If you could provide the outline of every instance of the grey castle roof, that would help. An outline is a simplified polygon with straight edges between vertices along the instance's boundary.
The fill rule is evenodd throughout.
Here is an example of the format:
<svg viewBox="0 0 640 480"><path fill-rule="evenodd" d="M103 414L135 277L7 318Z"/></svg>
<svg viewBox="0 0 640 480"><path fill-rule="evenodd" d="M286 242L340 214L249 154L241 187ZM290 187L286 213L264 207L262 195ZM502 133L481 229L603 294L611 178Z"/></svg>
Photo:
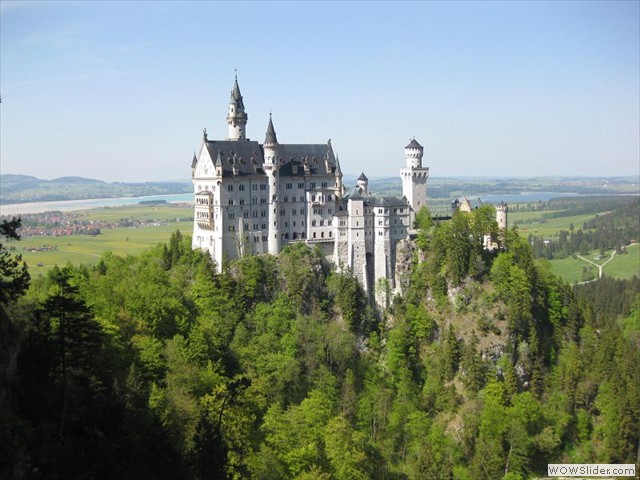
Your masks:
<svg viewBox="0 0 640 480"><path fill-rule="evenodd" d="M363 171L360 176L359 176L357 180L360 181L368 181L368 179L364 173Z"/></svg>
<svg viewBox="0 0 640 480"><path fill-rule="evenodd" d="M235 104L238 108L244 110L244 106L242 96L240 92L239 85L238 86L237 76L236 76L231 94L230 103L231 103Z"/></svg>
<svg viewBox="0 0 640 480"><path fill-rule="evenodd" d="M277 139L274 127L272 122L271 115L270 116L268 126L266 133L264 144L278 144Z"/></svg>
<svg viewBox="0 0 640 480"><path fill-rule="evenodd" d="M411 141L405 148L416 148L422 150L423 148L415 139L414 137Z"/></svg>
<svg viewBox="0 0 640 480"><path fill-rule="evenodd" d="M256 141L242 141L224 140L222 141L207 141L206 145L209 154L217 166L221 162L223 169L223 177L233 176L234 163L239 176L265 175L263 146ZM308 165L309 170L312 175L320 175L335 174L336 162L331 146L327 144L278 144L278 156L280 160L280 176L298 176L303 177L305 173L304 164ZM293 166L298 168L295 174ZM328 157L328 164L324 161Z"/></svg>

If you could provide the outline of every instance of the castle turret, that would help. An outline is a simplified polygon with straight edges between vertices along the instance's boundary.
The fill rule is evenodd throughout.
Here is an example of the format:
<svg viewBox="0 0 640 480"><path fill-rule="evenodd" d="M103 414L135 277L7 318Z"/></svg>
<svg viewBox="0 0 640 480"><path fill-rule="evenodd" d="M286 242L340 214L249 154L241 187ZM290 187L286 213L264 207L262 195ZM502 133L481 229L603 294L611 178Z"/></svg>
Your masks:
<svg viewBox="0 0 640 480"><path fill-rule="evenodd" d="M244 107L242 95L241 95L236 75L230 98L227 117L228 129L228 140L246 140L246 133L245 129L248 118Z"/></svg>
<svg viewBox="0 0 640 480"><path fill-rule="evenodd" d="M426 205L427 195L427 181L429 174L429 167L422 167L423 151L423 147L413 138L409 144L405 147L405 156L406 166L400 172L403 188L403 195L407 200L412 208L411 223L416 213L421 207Z"/></svg>
<svg viewBox="0 0 640 480"><path fill-rule="evenodd" d="M368 179L364 173L363 171L359 177L358 176L357 183L358 187L360 188L363 193L368 194Z"/></svg>
<svg viewBox="0 0 640 480"><path fill-rule="evenodd" d="M423 148L417 141L413 138L409 144L404 148L405 152L406 168L422 168Z"/></svg>
<svg viewBox="0 0 640 480"><path fill-rule="evenodd" d="M508 206L504 201L502 203L496 206L496 221L498 224L499 229L505 231L508 227Z"/></svg>
<svg viewBox="0 0 640 480"><path fill-rule="evenodd" d="M264 152L264 170L268 178L269 200L269 210L268 215L269 219L268 234L268 250L270 254L277 255L280 250L280 237L278 212L279 210L278 195L279 191L278 156L278 143L276 134L270 113L270 116L263 146Z"/></svg>
<svg viewBox="0 0 640 480"><path fill-rule="evenodd" d="M343 177L338 155L336 155L336 168L335 172L336 178L336 194L337 194L339 198L341 198L343 194Z"/></svg>

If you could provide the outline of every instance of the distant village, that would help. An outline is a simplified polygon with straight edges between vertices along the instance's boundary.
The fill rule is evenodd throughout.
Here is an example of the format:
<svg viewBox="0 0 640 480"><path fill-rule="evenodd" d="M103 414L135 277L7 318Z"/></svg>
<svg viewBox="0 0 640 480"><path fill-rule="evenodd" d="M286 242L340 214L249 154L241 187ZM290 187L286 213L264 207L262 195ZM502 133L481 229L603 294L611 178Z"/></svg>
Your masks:
<svg viewBox="0 0 640 480"><path fill-rule="evenodd" d="M55 237L77 235L89 235L93 236L101 234L101 231L105 229L122 228L141 228L162 226L167 224L167 220L137 219L124 218L116 221L108 221L93 219L87 219L81 212L68 212L53 211L49 212L32 214L25 214L21 216L22 222L22 226L18 232L21 237L27 237L46 236Z"/></svg>

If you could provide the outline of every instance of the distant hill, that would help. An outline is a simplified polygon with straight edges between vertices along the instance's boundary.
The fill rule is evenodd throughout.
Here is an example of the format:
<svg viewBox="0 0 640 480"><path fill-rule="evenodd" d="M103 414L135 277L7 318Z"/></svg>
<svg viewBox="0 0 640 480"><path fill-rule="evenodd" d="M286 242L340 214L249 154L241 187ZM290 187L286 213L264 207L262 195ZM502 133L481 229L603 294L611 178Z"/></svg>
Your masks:
<svg viewBox="0 0 640 480"><path fill-rule="evenodd" d="M0 203L4 204L34 202L104 198L133 197L139 196L188 193L192 191L191 183L187 180L181 181L131 183L117 182L109 183L99 180L74 176L62 177L50 180L42 179L26 175L0 174Z"/></svg>

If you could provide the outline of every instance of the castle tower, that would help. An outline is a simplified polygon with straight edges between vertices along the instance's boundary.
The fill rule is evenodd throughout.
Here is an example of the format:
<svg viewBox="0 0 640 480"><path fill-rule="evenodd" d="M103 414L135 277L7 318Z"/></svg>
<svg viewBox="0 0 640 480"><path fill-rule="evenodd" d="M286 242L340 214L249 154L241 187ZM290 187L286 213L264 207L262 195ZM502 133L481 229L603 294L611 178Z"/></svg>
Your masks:
<svg viewBox="0 0 640 480"><path fill-rule="evenodd" d="M269 209L268 216L269 220L268 231L268 252L272 255L277 255L280 251L280 236L278 222L278 212L279 208L278 201L279 180L278 169L278 142L270 113L268 126L263 147L264 149L264 169L268 178L269 200Z"/></svg>
<svg viewBox="0 0 640 480"><path fill-rule="evenodd" d="M403 189L403 195L410 204L412 211L411 221L413 221L415 214L422 206L426 205L427 195L427 181L429 174L429 168L422 165L423 153L423 147L413 138L409 144L405 147L405 156L406 166L400 172Z"/></svg>
<svg viewBox="0 0 640 480"><path fill-rule="evenodd" d="M504 201L502 203L496 206L496 221L498 224L498 228L502 231L507 230L508 226L508 206Z"/></svg>
<svg viewBox="0 0 640 480"><path fill-rule="evenodd" d="M357 184L360 189L361 189L363 193L368 194L368 179L364 173L361 173L357 180Z"/></svg>
<svg viewBox="0 0 640 480"><path fill-rule="evenodd" d="M248 118L244 107L242 95L241 95L236 75L230 99L227 116L228 130L228 140L246 140L246 133L245 129Z"/></svg>
<svg viewBox="0 0 640 480"><path fill-rule="evenodd" d="M336 194L340 199L343 195L343 177L339 160L338 156L337 154L335 158L336 160L336 168L335 172L336 178Z"/></svg>

